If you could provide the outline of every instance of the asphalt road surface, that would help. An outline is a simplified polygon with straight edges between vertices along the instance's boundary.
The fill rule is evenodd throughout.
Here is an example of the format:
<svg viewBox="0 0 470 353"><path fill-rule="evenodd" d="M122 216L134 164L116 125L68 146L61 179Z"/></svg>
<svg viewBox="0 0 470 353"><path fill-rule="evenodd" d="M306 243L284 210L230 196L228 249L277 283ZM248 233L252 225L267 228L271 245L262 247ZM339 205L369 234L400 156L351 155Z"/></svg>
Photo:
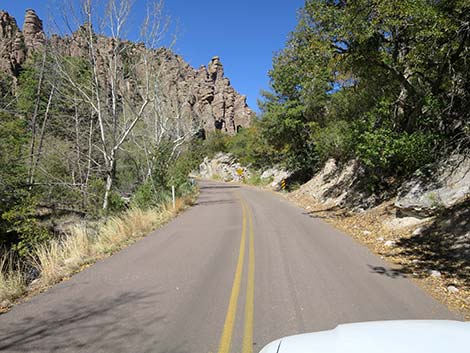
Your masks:
<svg viewBox="0 0 470 353"><path fill-rule="evenodd" d="M201 183L201 193L197 204L164 227L117 254L100 262L25 303L15 307L8 313L0 316L0 351L23 352L81 352L240 353L257 352L270 341L286 335L334 328L339 323L392 319L456 319L454 315L368 250L321 220L312 217L303 210L290 204L277 195L247 187L205 181Z"/></svg>

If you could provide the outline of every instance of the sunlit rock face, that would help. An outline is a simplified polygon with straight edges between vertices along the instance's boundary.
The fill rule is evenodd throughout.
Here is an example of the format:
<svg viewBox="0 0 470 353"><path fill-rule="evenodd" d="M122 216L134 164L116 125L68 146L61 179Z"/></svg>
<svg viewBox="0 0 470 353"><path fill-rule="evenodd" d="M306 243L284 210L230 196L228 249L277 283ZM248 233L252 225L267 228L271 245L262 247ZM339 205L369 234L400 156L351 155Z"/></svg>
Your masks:
<svg viewBox="0 0 470 353"><path fill-rule="evenodd" d="M203 128L207 131L220 130L232 134L236 133L239 128L248 126L254 114L247 104L245 96L241 95L232 87L228 78L224 77L224 69L219 57L214 56L208 65L195 69L190 66L179 56L167 49L158 49L157 57L162 59L161 63L167 76L165 80L169 90L174 90L183 109L182 115L192 114L203 120Z"/></svg>
<svg viewBox="0 0 470 353"><path fill-rule="evenodd" d="M214 56L207 65L195 69L185 62L182 57L165 48L151 50L152 65L161 75L161 89L174 100L174 105L182 119L193 119L206 132L220 130L229 134L234 134L242 127L248 126L254 114L246 102L246 97L240 94L232 87L228 78L224 76L224 69L219 56ZM14 78L18 77L19 72L26 59L45 46L47 42L54 48L67 56L80 57L87 55L85 34L88 29L85 24L69 36L61 37L54 35L48 39L45 35L42 22L33 10L29 9L26 13L22 31L18 26L15 19L6 12L0 11L0 70ZM112 46L112 39L105 37L97 36L95 45L99 57L96 65L105 65ZM137 51L148 50L141 44L134 43L132 50ZM130 88L133 82L128 82Z"/></svg>
<svg viewBox="0 0 470 353"><path fill-rule="evenodd" d="M41 47L45 44L45 35L43 31L43 23L32 9L28 9L26 12L22 32L24 37L24 41L27 49L32 50L37 49Z"/></svg>
<svg viewBox="0 0 470 353"><path fill-rule="evenodd" d="M0 14L0 68L2 71L12 75L16 75L19 69L24 62L26 55L26 50L24 42L24 38L22 34L19 30L15 19L5 12L1 11Z"/></svg>

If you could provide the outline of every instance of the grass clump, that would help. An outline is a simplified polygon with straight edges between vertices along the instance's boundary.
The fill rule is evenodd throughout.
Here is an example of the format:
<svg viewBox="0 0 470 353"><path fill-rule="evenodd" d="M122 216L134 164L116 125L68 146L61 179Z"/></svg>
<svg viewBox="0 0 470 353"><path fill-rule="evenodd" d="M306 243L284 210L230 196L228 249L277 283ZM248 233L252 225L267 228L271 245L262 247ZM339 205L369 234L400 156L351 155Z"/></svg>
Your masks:
<svg viewBox="0 0 470 353"><path fill-rule="evenodd" d="M11 252L7 252L0 256L0 305L5 305L1 303L9 303L17 298L23 294L26 288L26 280L18 262L15 262L14 258Z"/></svg>

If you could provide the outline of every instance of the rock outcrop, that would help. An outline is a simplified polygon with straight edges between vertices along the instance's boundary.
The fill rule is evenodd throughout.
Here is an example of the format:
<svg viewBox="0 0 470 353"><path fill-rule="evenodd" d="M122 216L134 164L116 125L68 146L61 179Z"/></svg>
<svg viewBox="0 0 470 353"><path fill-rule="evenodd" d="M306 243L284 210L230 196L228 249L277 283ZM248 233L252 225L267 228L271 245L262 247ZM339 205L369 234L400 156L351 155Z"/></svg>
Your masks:
<svg viewBox="0 0 470 353"><path fill-rule="evenodd" d="M264 170L251 170L247 167L240 164L234 156L229 153L225 153L219 152L212 158L205 157L198 170L196 176L206 179L219 179L228 182L234 181L237 182L250 182L249 178L259 176L262 185L277 191L281 190L281 181L289 178L293 173L278 167L274 167Z"/></svg>
<svg viewBox="0 0 470 353"><path fill-rule="evenodd" d="M289 171L278 167L272 167L274 168L270 168L263 171L260 177L264 182L265 180L269 182L269 187L274 190L278 191L282 189L282 188L281 184L283 180L287 180L292 174L293 173Z"/></svg>
<svg viewBox="0 0 470 353"><path fill-rule="evenodd" d="M179 56L167 49L158 49L157 57L161 58L162 72L165 72L166 78L164 82L167 90L172 91L178 98L182 111L182 116L195 116L202 120L204 129L208 131L221 130L234 135L240 127L245 127L249 125L254 114L247 105L245 96L241 95L232 87L228 78L224 77L224 69L219 57L213 57L207 67L203 66L196 70L191 67Z"/></svg>
<svg viewBox="0 0 470 353"><path fill-rule="evenodd" d="M244 180L246 178L250 177L250 171L239 163L236 160L231 154L219 152L211 159L205 157L199 168L198 176L205 179L219 179L226 182L235 181L239 182Z"/></svg>
<svg viewBox="0 0 470 353"><path fill-rule="evenodd" d="M45 44L46 37L43 31L43 23L36 14L34 10L28 9L26 12L22 31L24 38L25 45L27 50L37 50Z"/></svg>
<svg viewBox="0 0 470 353"><path fill-rule="evenodd" d="M459 155L418 170L411 178L400 186L394 205L398 211L399 218L395 219L390 224L391 228L405 227L421 223L428 217L433 216L439 211L445 209L450 209L470 199L470 157ZM391 198L395 194L383 192L379 196L365 192L360 182L365 176L364 171L356 160L352 160L343 165L339 165L335 160L331 159L325 163L323 168L298 190L294 192L294 196L309 196L327 207L338 207L356 210L363 210L375 206L382 201Z"/></svg>
<svg viewBox="0 0 470 353"><path fill-rule="evenodd" d="M310 180L293 193L293 198L300 198L304 196L312 198L317 202L324 205L325 208L345 207L358 210L367 208L374 205L376 201L375 197L361 192L359 185L361 179L364 175L364 171L356 160L352 160L343 165L337 163L334 159L330 159L325 164L323 168Z"/></svg>
<svg viewBox="0 0 470 353"><path fill-rule="evenodd" d="M197 120L205 131L221 130L230 134L235 134L240 127L245 127L249 125L254 114L247 104L245 96L239 94L231 85L229 79L224 76L224 69L219 57L214 56L208 65L195 69L185 62L182 57L165 48L151 50L152 64L158 72L162 74L161 89L170 94L182 117L191 120ZM68 56L79 57L87 55L83 33L87 28L83 26L69 36L61 37L54 35L48 39L44 33L42 22L33 10L27 10L22 31L19 29L15 19L5 12L0 12L0 70L15 78L28 57L44 46L47 41L55 48ZM97 65L105 65L111 49L111 38L97 36L96 49L100 57ZM148 50L141 44L135 43L132 50Z"/></svg>
<svg viewBox="0 0 470 353"><path fill-rule="evenodd" d="M1 11L0 14L0 69L7 74L14 75L17 73L20 66L23 62L26 54L24 48L24 39L19 30L15 19L11 17L8 13Z"/></svg>
<svg viewBox="0 0 470 353"><path fill-rule="evenodd" d="M429 166L418 171L410 180L400 187L397 198L394 205L403 212L415 215L426 216L434 214L437 210L444 209L449 209L465 201L470 198L470 158L467 156L457 155L437 165Z"/></svg>
<svg viewBox="0 0 470 353"><path fill-rule="evenodd" d="M36 50L43 46L46 38L43 29L42 22L33 10L28 9L25 15L25 19L22 32L18 27L16 20L6 12L0 10L0 70L16 78L22 65L28 56L32 54Z"/></svg>

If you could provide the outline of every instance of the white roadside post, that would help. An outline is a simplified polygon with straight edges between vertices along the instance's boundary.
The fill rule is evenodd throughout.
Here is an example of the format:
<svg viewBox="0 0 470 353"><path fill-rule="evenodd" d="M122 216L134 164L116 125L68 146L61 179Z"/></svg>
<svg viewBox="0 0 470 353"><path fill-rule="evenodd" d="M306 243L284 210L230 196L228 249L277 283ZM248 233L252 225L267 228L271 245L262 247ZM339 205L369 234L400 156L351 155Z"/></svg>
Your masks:
<svg viewBox="0 0 470 353"><path fill-rule="evenodd" d="M176 208L175 195L175 188L172 184L172 200L173 210L177 209Z"/></svg>

